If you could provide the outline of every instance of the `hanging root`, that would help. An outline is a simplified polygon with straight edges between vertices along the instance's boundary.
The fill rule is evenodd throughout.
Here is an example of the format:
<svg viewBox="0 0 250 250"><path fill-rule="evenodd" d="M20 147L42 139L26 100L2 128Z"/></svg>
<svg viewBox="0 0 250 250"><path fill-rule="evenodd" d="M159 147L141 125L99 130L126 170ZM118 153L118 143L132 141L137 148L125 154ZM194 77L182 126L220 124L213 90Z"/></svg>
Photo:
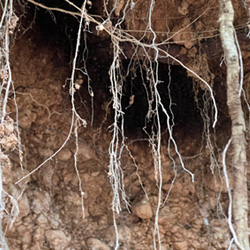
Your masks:
<svg viewBox="0 0 250 250"><path fill-rule="evenodd" d="M18 19L13 10L13 0L5 0L1 5L1 13L2 15L0 19L0 87L0 120L1 118L0 127L0 248L4 250L9 249L3 232L3 221L5 218L5 211L6 213L5 205L6 199L3 197L8 196L12 207L9 215L10 221L10 225L12 225L16 218L19 212L17 204L15 198L8 194L3 190L3 168L7 168L10 167L10 162L7 155L3 154L5 150L14 150L17 145L19 149L20 163L22 167L22 150L21 145L20 134L18 128L18 123L14 124L13 120L8 116L7 106L9 95L12 87L13 89L12 74L9 59L10 36L12 35L17 24Z"/></svg>
<svg viewBox="0 0 250 250"><path fill-rule="evenodd" d="M91 1L85 0L81 8L77 6L69 0L64 1L71 6L71 11L54 7L49 7L32 0L27 1L49 11L57 11L77 18L79 22L75 52L72 64L72 69L69 92L71 96L71 104L72 108L71 123L67 137L60 148L46 160L27 175L20 179L16 184L20 182L35 172L47 162L57 155L69 140L73 131L76 139L76 151L74 156L75 164L75 169L79 183L79 191L81 195L83 216L84 218L83 190L81 180L77 166L78 138L78 126L86 126L86 121L76 112L74 94L78 87L74 81L77 68L77 60L83 31L87 32L89 24L95 25L98 32L106 32L110 37L113 50L113 59L109 70L110 88L114 113L113 123L110 127L112 130L112 138L109 145L109 170L108 174L113 192L112 202L113 220L116 236L115 249L119 249L119 236L117 223L116 219L121 211L123 202L128 209L130 208L129 199L125 192L124 177L121 160L124 150L127 150L134 163L140 184L145 193L146 199L148 197L138 172L138 167L133 157L126 144L124 126L124 111L122 107L123 86L124 80L121 63L122 57L126 57L121 47L121 43L130 43L135 49L127 69L127 75L129 74L129 70L132 63L132 59L138 56L139 66L140 70L145 69L147 80L142 79L148 100L148 112L145 119L154 121L151 132L145 131L148 136L148 141L151 148L152 156L154 163L156 184L158 188L158 201L155 216L154 231L153 235L154 239L154 249L161 249L161 241L158 223L158 218L161 207L166 203L174 184L177 174L172 147L178 158L183 170L189 174L194 183L194 174L189 170L185 166L173 135L174 123L174 115L172 111L172 102L170 88L171 80L170 69L169 72L169 83L168 87L170 103L168 108L164 107L158 87L161 82L159 78L159 57L169 58L184 68L200 81L204 83L212 101L214 112L213 127L215 127L217 120L217 109L212 89L210 85L196 73L166 51L162 49L162 45L168 45L171 37L163 42L157 44L157 36L152 26L152 17L155 1L151 0L149 6L147 29L145 30L144 37L146 37L146 33L150 33L152 39L148 42L144 42L142 39L138 40L130 33L121 28L124 22L128 10L133 7L134 1L127 1L124 6L124 1L115 0L113 7L109 12L104 2L105 19L89 14L86 8L86 4ZM175 175L168 193L163 203L162 190L162 161L161 157L162 135L162 119L160 119L160 112L165 116L169 136L168 143L168 153L170 158L174 164L174 171ZM94 94L90 84L90 79L87 72L86 61L84 59L84 69L82 73L88 77L88 89L92 102L92 109L91 124L93 124L94 114L93 106ZM1 93L5 93L5 98L7 101L8 93L8 89L11 84L9 63L6 63L8 76L6 79ZM115 24L110 20L113 14L119 16ZM3 120L6 113L6 104L3 103L2 118ZM87 43L85 38L85 49L83 53L86 58L87 55ZM131 95L130 106L134 101ZM153 56L148 52L153 50ZM139 65L141 61L143 65Z"/></svg>

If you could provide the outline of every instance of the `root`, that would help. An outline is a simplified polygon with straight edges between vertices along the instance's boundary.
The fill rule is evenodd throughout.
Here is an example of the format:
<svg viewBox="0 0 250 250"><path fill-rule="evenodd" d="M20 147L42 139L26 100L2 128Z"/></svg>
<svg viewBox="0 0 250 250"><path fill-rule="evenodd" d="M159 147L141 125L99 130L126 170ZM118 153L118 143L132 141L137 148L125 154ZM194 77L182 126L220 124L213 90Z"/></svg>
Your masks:
<svg viewBox="0 0 250 250"><path fill-rule="evenodd" d="M81 200L82 216L85 217L84 204L84 190L78 166L78 130L81 126L86 127L88 122L80 116L75 107L75 93L79 87L75 81L76 77L76 72L80 70L88 79L88 91L91 98L91 112L90 125L93 126L94 114L94 94L91 84L91 80L87 71L87 60L88 50L86 37L84 35L83 70L78 68L77 61L79 54L79 50L83 35L83 31L87 32L90 24L94 25L99 33L106 32L110 37L113 50L113 59L109 69L110 90L113 98L106 104L106 115L98 130L97 137L100 132L107 118L107 111L111 103L114 113L113 122L111 126L112 132L112 138L109 144L109 170L108 175L113 193L112 201L113 223L116 236L115 249L119 249L119 238L117 218L122 209L123 203L129 211L130 203L125 187L123 167L121 163L123 152L127 151L134 164L137 178L148 200L148 196L138 172L139 168L134 157L131 152L126 141L124 123L124 110L122 102L124 82L131 69L136 71L132 62L136 61L139 71L146 71L146 80L141 72L142 83L147 96L148 110L145 120L145 126L144 131L148 137L147 140L151 149L154 166L156 185L158 189L158 197L155 215L153 238L154 249L161 249L161 241L158 220L160 210L167 202L178 174L176 164L177 160L185 172L190 175L192 182L196 181L193 174L185 165L174 136L174 114L172 110L172 101L170 88L171 82L171 71L169 66L168 90L170 103L168 107L164 107L158 87L161 82L159 78L159 58L163 57L173 61L182 67L196 79L205 85L204 107L200 109L204 122L204 137L211 156L211 171L213 172L215 166L219 167L214 150L213 142L210 137L210 125L215 128L217 121L218 112L214 95L211 85L190 68L161 47L171 44L171 39L194 23L206 13L208 9L186 26L170 36L163 42L157 43L157 32L152 27L152 17L155 1L150 0L147 28L144 32L143 39L138 40L127 30L122 29L123 24L129 8L134 3L115 0L112 9L109 11L104 0L105 19L89 14L86 7L88 1L85 0L81 8L68 0L64 0L73 10L50 7L32 0L27 1L52 13L56 11L72 16L79 21L75 51L72 62L72 69L69 81L69 92L71 99L71 123L66 138L59 149L33 170L16 182L16 185L34 173L59 153L65 146L74 134L76 148L74 156L74 166L78 181ZM164 198L162 192L163 179L162 174L162 119L160 113L164 114L168 135L168 155L173 163L174 176L167 194ZM6 68L2 69L3 81L0 94L4 97L1 106L1 124L4 123L7 113L6 108L12 81L9 60L9 33L12 29L8 28L5 34L6 52L4 60ZM125 74L122 70L122 58L126 58L120 44L125 42L134 45L134 51ZM234 242L239 245L232 227L230 207L229 206L228 223L231 231L234 236ZM31 99L48 112L50 118L52 114L47 106L39 103L29 94L24 95L30 95ZM245 95L243 88L243 68L242 66L239 94ZM22 163L22 150L19 130L18 135L20 160ZM154 121L150 132L145 128L148 120ZM133 105L135 96L131 92L131 97L128 108ZM112 23L111 17L114 13L118 18L116 23ZM225 161L223 163L223 171L227 181ZM7 14L7 0L3 14ZM15 19L11 19L7 25L11 26ZM151 40L146 39L148 32L151 36ZM20 94L12 88L14 95ZM2 194L2 186L0 182L0 194ZM229 143L224 152L223 157L226 153ZM4 25L1 19L0 28ZM18 109L17 111L17 126L18 124ZM173 152L178 156L176 160ZM0 195L0 203L2 204L2 199ZM2 217L0 215L0 226ZM0 230L0 241L2 235ZM239 53L240 48L237 42ZM228 185L228 192L231 190ZM5 244L4 239L1 244Z"/></svg>
<svg viewBox="0 0 250 250"><path fill-rule="evenodd" d="M19 149L20 162L22 166L22 152L20 136L18 126L15 130L13 120L8 116L7 109L7 105L10 91L13 86L11 69L9 60L9 56L10 36L12 35L17 24L18 19L13 10L13 0L7 0L1 5L2 9L2 15L0 21L0 45L1 43L0 52L0 105L0 120L1 118L0 129L1 133L0 138L0 248L4 250L9 250L3 230L3 221L5 218L5 206L6 200L4 199L4 195L8 195L10 199L10 203L12 204L9 223L12 225L19 212L18 206L15 198L9 195L3 190L3 167L10 167L10 162L7 156L3 153L5 149L6 150L14 150L18 145ZM16 135L16 130L17 132L17 138Z"/></svg>

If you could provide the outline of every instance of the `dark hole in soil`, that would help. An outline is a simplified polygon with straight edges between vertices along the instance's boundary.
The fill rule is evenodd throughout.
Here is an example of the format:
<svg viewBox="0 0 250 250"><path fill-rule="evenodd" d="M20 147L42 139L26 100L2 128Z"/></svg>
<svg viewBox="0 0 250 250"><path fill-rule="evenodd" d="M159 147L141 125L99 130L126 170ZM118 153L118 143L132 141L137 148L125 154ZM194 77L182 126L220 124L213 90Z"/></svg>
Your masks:
<svg viewBox="0 0 250 250"><path fill-rule="evenodd" d="M162 104L170 117L170 124L183 125L189 123L196 123L201 124L202 122L201 116L194 99L193 84L193 80L186 75L186 71L180 66L170 66L166 64L159 64L159 83L157 88L159 92ZM123 107L125 114L125 126L129 129L134 129L146 127L151 127L155 121L154 114L150 119L145 119L149 109L149 99L151 99L150 86L150 83L146 81L143 83L142 79L146 78L143 71L143 74L138 73L134 79L129 79L124 85ZM167 118L162 108L159 107L162 126L165 127ZM155 109L155 102L152 103L152 108ZM133 104L130 106L131 98L133 98ZM152 85L151 89L153 89Z"/></svg>
<svg viewBox="0 0 250 250"><path fill-rule="evenodd" d="M159 80L161 81L158 85L158 89L162 104L169 116L169 121L170 125L174 124L180 127L188 125L202 127L203 121L201 117L200 112L195 101L195 96L193 89L193 80L186 75L186 71L181 66L171 66L164 64L159 64ZM153 111L151 116L147 117L149 109L149 100L153 100L151 108L155 110L155 101L152 97L151 89L153 89L152 84L146 80L146 75L145 71L137 70L124 78L123 85L123 94L121 99L122 107L124 114L124 123L127 135L132 135L141 132L145 129L149 132L153 126L157 130L155 113ZM94 125L97 126L101 123L106 113L105 106L113 99L110 90L110 82L108 73L111 62L107 58L103 59L101 55L97 53L97 56L89 57L88 66L89 75L91 79L90 84L95 95L94 99ZM87 86L83 86L79 92L77 100L84 100L90 108L91 102ZM162 129L166 129L166 124L167 118L160 106L159 111ZM112 102L108 109L110 114L107 120L107 125L112 124L114 111L112 109ZM196 97L196 99L201 107L203 106L202 96L203 92L201 89ZM126 70L128 62L123 60L123 69ZM169 96L171 96L171 111L170 108L170 100ZM89 109L89 114L93 111ZM83 77L86 83L86 78Z"/></svg>
<svg viewBox="0 0 250 250"><path fill-rule="evenodd" d="M92 112L94 112L93 126L98 127L101 123L106 115L107 107L110 114L108 117L106 126L112 124L113 118L112 104L107 106L112 98L110 91L109 68L112 62L112 49L110 40L102 37L87 33L87 39L88 53L86 66L90 79L89 83L94 93L94 98L91 100L88 89L88 81L86 75L81 73L81 68L84 72L83 65L83 51L85 47L85 42L82 36L77 66L80 70L77 72L76 77L81 75L83 82L82 87L75 94L77 110L85 119L90 120ZM174 123L179 126L197 124L202 126L203 121L194 99L193 82L192 78L187 77L186 70L179 66L171 66L160 63L158 76L160 82L157 87L160 95L161 101L165 109L170 116L170 124ZM153 126L157 130L155 115L150 115L146 119L149 109L149 99L152 99L150 82L146 79L147 77L145 67L142 71L138 67L125 77L123 83L122 109L124 110L125 127L128 134L133 134L145 128L150 131ZM79 22L73 17L63 13L53 12L53 15L46 10L40 9L37 12L37 17L35 21L35 29L46 42L57 50L63 50L62 54L66 55L66 63L71 63L75 49L76 39ZM165 129L167 119L161 107L160 110L161 127ZM125 74L130 60L122 60L122 73ZM198 99L201 104L202 91L200 91ZM58 2L56 1L49 4L58 6ZM155 102L153 99L152 104L152 109L155 109ZM170 100L169 96L171 96L171 111L170 108Z"/></svg>

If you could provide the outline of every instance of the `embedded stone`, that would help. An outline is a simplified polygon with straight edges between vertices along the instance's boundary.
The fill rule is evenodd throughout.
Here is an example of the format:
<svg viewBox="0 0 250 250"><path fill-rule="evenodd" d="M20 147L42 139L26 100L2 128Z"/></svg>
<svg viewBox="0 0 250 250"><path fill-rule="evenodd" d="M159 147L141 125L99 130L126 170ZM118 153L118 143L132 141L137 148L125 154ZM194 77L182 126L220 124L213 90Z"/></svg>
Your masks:
<svg viewBox="0 0 250 250"><path fill-rule="evenodd" d="M59 161L67 161L71 158L72 154L70 150L66 148L64 148L58 153L57 158Z"/></svg>
<svg viewBox="0 0 250 250"><path fill-rule="evenodd" d="M68 242L67 238L64 232L60 230L49 230L45 232L45 236L47 241L48 241L50 248L50 249L57 250L63 250L67 246Z"/></svg>
<svg viewBox="0 0 250 250"><path fill-rule="evenodd" d="M110 250L110 247L106 244L98 239L94 238L89 238L87 241L87 243L88 249L95 250Z"/></svg>
<svg viewBox="0 0 250 250"><path fill-rule="evenodd" d="M151 205L149 201L150 200L144 199L142 199L142 200L135 204L132 208L132 210L133 214L134 214L138 217L142 219L149 219L153 217L153 213Z"/></svg>

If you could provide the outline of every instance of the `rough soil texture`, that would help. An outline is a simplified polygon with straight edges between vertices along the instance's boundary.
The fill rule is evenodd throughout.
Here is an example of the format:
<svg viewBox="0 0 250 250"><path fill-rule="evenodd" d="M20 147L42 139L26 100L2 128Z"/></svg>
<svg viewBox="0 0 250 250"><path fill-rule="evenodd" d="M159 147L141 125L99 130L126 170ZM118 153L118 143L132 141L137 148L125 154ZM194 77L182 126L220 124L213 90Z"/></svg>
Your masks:
<svg viewBox="0 0 250 250"><path fill-rule="evenodd" d="M19 109L19 122L24 148L24 170L20 170L17 150L9 153L12 164L11 168L6 168L6 189L17 198L22 191L22 197L18 200L20 212L18 219L7 233L8 241L11 249L112 249L115 239L111 207L112 194L108 176L108 148L111 135L105 131L97 136L98 128L89 127L80 129L79 138L78 166L84 192L84 202L86 217L82 218L81 198L78 188L79 184L74 166L73 157L75 150L75 141L73 135L70 141L60 153L30 177L26 179L16 186L12 184L41 163L56 150L61 146L69 130L71 113L70 105L67 90L63 88L66 79L67 67L62 65L58 67L57 55L51 48L36 45L35 41L25 42L21 40L15 43L15 48L11 51L15 56L13 60L13 76L16 88L16 98ZM159 219L159 225L162 236L162 249L225 249L230 240L230 235L227 228L227 223L218 206L218 196L220 192L220 205L226 209L227 199L225 187L221 183L224 179L212 175L208 154L199 150L201 146L200 139L180 132L178 138L181 143L181 150L187 168L195 173L195 183L191 183L191 177L178 166L178 176L167 202L160 212ZM118 220L121 245L121 249L153 249L152 238L154 223L154 216L157 200L157 191L153 164L147 142L135 142L130 145L130 149L136 160L140 177L149 197L147 201L136 174L136 168L128 155L124 153L123 162L123 167L125 175L125 186L131 201L131 213L124 208ZM167 195L174 177L173 167L171 161L167 156L167 147L163 149L163 194ZM9 110L15 110L12 96L9 106ZM11 115L15 117L14 111Z"/></svg>
<svg viewBox="0 0 250 250"><path fill-rule="evenodd" d="M9 220L5 220L6 234L10 249L49 250L74 250L89 249L110 250L114 248L115 238L111 206L112 194L108 173L109 156L108 151L111 134L108 128L109 120L100 127L101 123L107 111L112 113L107 103L105 91L95 89L96 94L94 127L90 127L91 99L86 93L77 97L79 111L88 122L87 127L79 127L78 169L82 184L85 218L82 217L81 195L79 191L79 182L74 164L74 154L76 149L75 138L73 134L62 151L33 174L16 185L14 183L39 165L57 150L67 137L71 121L71 107L66 78L70 75L70 67L64 57L63 48L55 48L42 39L28 33L21 38L16 40L11 50L11 61L13 77L15 84L18 115L15 108L14 94L9 97L8 110L12 119L18 118L23 147L23 170L20 169L18 150L11 150L17 143L16 131L10 118L6 126L0 128L1 143L6 144L6 155L10 157L11 163L6 160L4 171L4 186L6 191L18 200L20 212L14 225L9 229ZM162 153L163 181L163 203L170 190L170 196L159 212L159 226L162 242L162 250L227 250L231 238L226 219L228 199L222 171L209 155L208 150L204 149L205 142L202 138L202 126L193 127L187 124L176 130L175 137L187 169L194 172L196 182L192 183L190 175L177 164L177 176L172 189L171 185L175 175L171 159L167 155L167 138L163 147ZM122 158L125 189L132 205L129 212L125 206L117 220L121 249L142 250L153 249L154 214L156 210L158 190L155 179L154 166L148 142L142 140L134 133L132 139L128 137L129 149L135 159L135 163L126 151ZM194 45L192 29L196 34L208 37L216 35L209 30L218 28L217 20L218 12L216 1L210 1L210 10L203 1L157 1L153 18L153 28L160 32L171 31L166 37L163 33L161 39L167 39L170 34L190 24L191 17L187 17L190 12L194 18L204 12L200 20L172 39L176 44L182 46L183 52L191 60L188 65L200 73L204 78L211 79L213 73L219 108L225 106L224 86L220 81L223 77L222 69L217 69L220 62L213 63L222 55L212 50L209 41L201 46L207 49L202 55ZM128 13L126 21L127 28L133 30L143 30L147 27L137 20L146 13L142 11L149 1L138 1L133 10ZM220 112L223 116L220 120L217 141L219 154L222 150L229 136L227 113L226 108L221 108ZM155 17L162 17L169 13L182 21L177 22L169 17L169 22L165 23ZM243 53L244 59L249 57L248 48L244 47ZM10 135L12 140L5 143L4 138ZM122 10L120 6L115 13L118 17ZM139 176L149 199L147 199L138 176ZM236 16L243 12L240 6ZM91 72L99 71L96 66ZM133 34L139 38L141 33ZM249 71L246 66L245 77ZM237 18L236 23L243 24ZM214 52L214 56L205 54ZM79 74L79 82L83 78ZM229 179L231 180L230 168ZM205 69L201 69L201 64Z"/></svg>

